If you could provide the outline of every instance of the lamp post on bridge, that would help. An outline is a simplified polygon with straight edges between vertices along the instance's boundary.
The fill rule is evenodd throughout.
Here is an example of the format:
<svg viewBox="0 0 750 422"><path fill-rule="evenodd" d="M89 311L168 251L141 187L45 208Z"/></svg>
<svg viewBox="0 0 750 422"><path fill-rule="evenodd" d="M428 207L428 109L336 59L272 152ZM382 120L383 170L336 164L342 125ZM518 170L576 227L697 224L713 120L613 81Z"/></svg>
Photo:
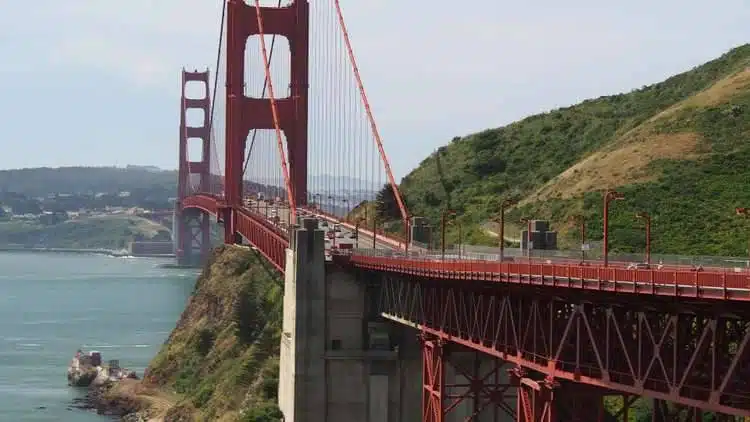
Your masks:
<svg viewBox="0 0 750 422"><path fill-rule="evenodd" d="M347 198L343 198L342 201L342 202L344 206L344 221L347 222L349 217L349 202Z"/></svg>
<svg viewBox="0 0 750 422"><path fill-rule="evenodd" d="M609 205L611 201L616 200L621 200L625 198L623 194L613 190L607 190L604 195L603 222L603 263L606 268L608 265L608 221Z"/></svg>
<svg viewBox="0 0 750 422"><path fill-rule="evenodd" d="M449 224L453 224L457 226L458 228L458 259L460 260L462 257L462 225L454 219L449 222ZM455 216L455 212L453 215Z"/></svg>
<svg viewBox="0 0 750 422"><path fill-rule="evenodd" d="M527 234L526 238L527 242L527 246L526 250L527 252L527 256L529 264L531 263L531 247L532 243L531 236L531 222L532 220L528 218L522 217L520 220L521 223L525 223L527 226ZM521 241L521 246L522 244L522 239Z"/></svg>
<svg viewBox="0 0 750 422"><path fill-rule="evenodd" d="M509 199L505 199L501 204L500 211L500 222L499 220L500 227L499 236L500 258L501 263L504 259L504 223L505 209L517 203L513 200Z"/></svg>
<svg viewBox="0 0 750 422"><path fill-rule="evenodd" d="M585 261L586 229L585 218L583 215L574 215L571 219L579 225L581 250L581 263L583 264Z"/></svg>
<svg viewBox="0 0 750 422"><path fill-rule="evenodd" d="M373 249L376 249L377 225L377 221L379 214L378 209L379 211L379 206L380 202L376 198L373 202L373 206L372 227L372 239Z"/></svg>
<svg viewBox="0 0 750 422"><path fill-rule="evenodd" d="M445 231L446 227L446 220L448 215L456 215L455 211L446 209L442 212L441 219L441 260L445 260L445 241L446 235Z"/></svg>
<svg viewBox="0 0 750 422"><path fill-rule="evenodd" d="M635 214L635 219L642 219L645 221L646 249L645 253L646 255L646 264L650 266L651 260L651 219L650 215L646 212L640 212Z"/></svg>
<svg viewBox="0 0 750 422"><path fill-rule="evenodd" d="M746 219L750 218L750 208L743 207L739 207L735 209L736 216L737 215L743 217ZM750 236L748 239L748 263L746 267L747 267L748 271L750 271Z"/></svg>

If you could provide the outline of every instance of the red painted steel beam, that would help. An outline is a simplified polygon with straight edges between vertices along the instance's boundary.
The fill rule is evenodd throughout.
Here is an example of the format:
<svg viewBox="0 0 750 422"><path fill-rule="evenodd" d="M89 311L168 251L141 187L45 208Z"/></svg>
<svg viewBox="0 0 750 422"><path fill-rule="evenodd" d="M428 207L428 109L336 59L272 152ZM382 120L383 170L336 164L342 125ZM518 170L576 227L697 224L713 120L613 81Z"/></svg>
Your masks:
<svg viewBox="0 0 750 422"><path fill-rule="evenodd" d="M691 308L681 308L671 301L656 305L652 302L599 303L590 295L571 295L564 299L556 298L537 289L505 289L466 283L447 283L392 275L383 277L379 309L386 318L412 326L436 338L455 343L546 375L550 379L576 382L632 395L640 395L702 409L734 415L750 416L750 369L746 363L750 357L750 314L741 306L719 308L696 304Z"/></svg>

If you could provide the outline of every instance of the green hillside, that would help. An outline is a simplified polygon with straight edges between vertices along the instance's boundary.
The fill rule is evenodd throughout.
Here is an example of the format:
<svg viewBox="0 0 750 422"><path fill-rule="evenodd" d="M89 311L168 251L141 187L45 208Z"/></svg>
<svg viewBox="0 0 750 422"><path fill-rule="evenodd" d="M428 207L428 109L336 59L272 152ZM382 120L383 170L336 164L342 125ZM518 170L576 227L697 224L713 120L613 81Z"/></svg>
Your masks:
<svg viewBox="0 0 750 422"><path fill-rule="evenodd" d="M612 248L616 251L639 251L643 249L643 228L632 217L636 211L650 212L653 220L653 252L739 256L746 254L750 224L733 215L736 206L750 206L750 142L746 142L750 131L750 44L734 49L717 59L656 84L621 94L587 100L580 104L529 117L513 124L454 139L427 158L402 181L401 189L413 214L428 217L437 223L441 209L450 208L457 210L468 242L497 245L497 238L491 235L500 202L505 198L516 198L520 203L507 214L506 241L517 235L519 217L552 219L553 227L561 232L561 246L572 246L577 235L569 220L573 214L585 215L587 222L587 234L592 240L601 239L602 189L616 188L625 194L626 200L613 203L611 214Z"/></svg>

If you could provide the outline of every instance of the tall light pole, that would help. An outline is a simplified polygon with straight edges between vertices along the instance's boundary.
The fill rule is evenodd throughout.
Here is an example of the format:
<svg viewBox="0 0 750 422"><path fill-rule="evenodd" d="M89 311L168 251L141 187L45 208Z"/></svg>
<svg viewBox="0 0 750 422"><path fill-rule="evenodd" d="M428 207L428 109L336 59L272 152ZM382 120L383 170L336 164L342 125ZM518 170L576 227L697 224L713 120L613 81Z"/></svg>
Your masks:
<svg viewBox="0 0 750 422"><path fill-rule="evenodd" d="M585 262L585 254L586 234L586 230L585 217L582 215L577 215L572 217L573 221L574 221L579 225L581 250L581 263Z"/></svg>
<svg viewBox="0 0 750 422"><path fill-rule="evenodd" d="M409 250L409 246L411 241L411 218L407 217L405 220L404 231L405 253L408 257Z"/></svg>
<svg viewBox="0 0 750 422"><path fill-rule="evenodd" d="M646 252L645 250L646 258L646 262L650 267L651 259L651 219L650 215L646 212L640 212L635 214L636 219L643 219L645 223L646 241Z"/></svg>
<svg viewBox="0 0 750 422"><path fill-rule="evenodd" d="M743 217L746 219L750 217L750 208L740 207L739 207L735 209L736 215ZM749 272L750 270L750 238L749 236L748 243L748 264L747 266Z"/></svg>
<svg viewBox="0 0 750 422"><path fill-rule="evenodd" d="M358 218L355 225L355 248L359 249L358 248L359 242L359 231L360 223L364 221L366 225L366 220L362 218Z"/></svg>
<svg viewBox="0 0 750 422"><path fill-rule="evenodd" d="M504 217L506 208L507 208L515 204L515 200L507 199L501 203L500 212L500 230L499 234L500 260L502 262L504 258Z"/></svg>
<svg viewBox="0 0 750 422"><path fill-rule="evenodd" d="M526 238L527 242L527 257L530 264L531 260L531 222L532 220L524 217L520 219L521 224L522 223L526 223L527 225L527 234ZM522 241L521 244L522 246Z"/></svg>
<svg viewBox="0 0 750 422"><path fill-rule="evenodd" d="M462 225L454 219L450 222L458 227L458 258L460 261L462 254ZM455 215L455 213L452 214Z"/></svg>
<svg viewBox="0 0 750 422"><path fill-rule="evenodd" d="M342 199L342 201L344 205L344 220L345 222L348 221L349 215L349 202L347 198Z"/></svg>
<svg viewBox="0 0 750 422"><path fill-rule="evenodd" d="M607 267L608 265L608 221L609 205L612 200L620 200L624 199L624 195L620 193L613 190L607 190L604 195L603 223L603 252L604 266Z"/></svg>
<svg viewBox="0 0 750 422"><path fill-rule="evenodd" d="M447 209L445 209L442 214L441 219L441 260L445 260L445 238L446 220L448 215L456 215L455 211Z"/></svg>

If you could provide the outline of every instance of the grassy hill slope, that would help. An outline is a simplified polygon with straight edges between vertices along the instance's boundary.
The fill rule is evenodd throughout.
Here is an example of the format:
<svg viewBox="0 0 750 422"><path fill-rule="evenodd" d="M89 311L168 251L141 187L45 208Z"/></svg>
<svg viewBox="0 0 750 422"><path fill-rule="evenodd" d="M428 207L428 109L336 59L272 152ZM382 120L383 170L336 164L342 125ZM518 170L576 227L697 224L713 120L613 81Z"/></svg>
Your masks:
<svg viewBox="0 0 750 422"><path fill-rule="evenodd" d="M602 97L528 118L507 126L457 138L434 153L403 179L401 187L413 214L426 216L437 223L441 209L450 208L457 210L468 241L487 244L498 243L482 227L491 229L501 201L508 196L519 199L519 205L508 212L506 230L511 238L515 224L521 216L551 219L555 228L563 232L561 243L571 246L576 235L569 220L572 215L579 214L587 218L587 235L593 240L601 238L602 190L617 187L627 198L612 205L612 248L621 251L634 251L643 249L643 230L633 218L635 211L647 211L653 215L653 252L725 255L742 255L746 253L749 226L732 214L735 206L750 206L750 169L747 165L750 151L750 45L744 45L692 70L629 93Z"/></svg>

